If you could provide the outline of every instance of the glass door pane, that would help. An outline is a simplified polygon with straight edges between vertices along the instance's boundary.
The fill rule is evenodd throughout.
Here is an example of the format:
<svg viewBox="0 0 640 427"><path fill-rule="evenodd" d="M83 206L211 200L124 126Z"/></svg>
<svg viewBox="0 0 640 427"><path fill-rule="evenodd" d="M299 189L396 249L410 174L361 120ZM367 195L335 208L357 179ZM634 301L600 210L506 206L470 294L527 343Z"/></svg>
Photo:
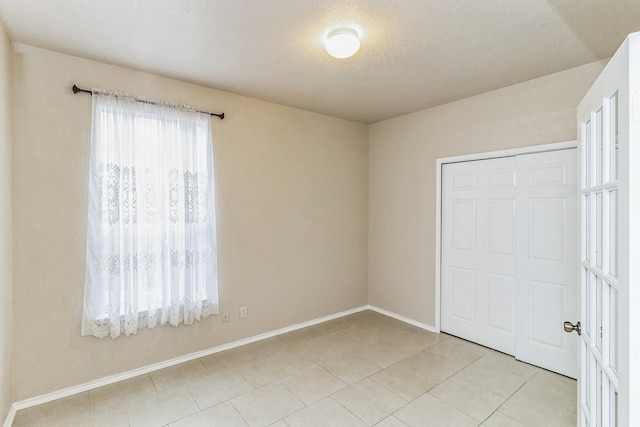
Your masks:
<svg viewBox="0 0 640 427"><path fill-rule="evenodd" d="M609 153L610 159L610 176L611 180L618 180L618 119L617 115L618 109L618 96L617 92L609 99L609 108L610 136L609 134L610 142Z"/></svg>

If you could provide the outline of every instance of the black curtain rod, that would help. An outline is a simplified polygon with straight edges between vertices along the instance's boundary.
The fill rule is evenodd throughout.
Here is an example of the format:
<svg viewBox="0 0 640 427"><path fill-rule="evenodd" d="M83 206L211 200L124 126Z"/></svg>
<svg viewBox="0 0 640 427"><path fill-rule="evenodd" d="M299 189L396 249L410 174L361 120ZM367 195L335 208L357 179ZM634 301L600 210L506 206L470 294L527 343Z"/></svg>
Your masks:
<svg viewBox="0 0 640 427"><path fill-rule="evenodd" d="M83 89L74 84L72 88L72 89L75 95L76 94L81 92L83 93L92 94L92 90ZM220 118L221 120L224 119L225 115L224 113L215 113L197 110L196 109L197 112L207 114L211 116L215 116ZM151 101L137 98L132 98L139 102L140 102L151 104L156 105L159 103Z"/></svg>

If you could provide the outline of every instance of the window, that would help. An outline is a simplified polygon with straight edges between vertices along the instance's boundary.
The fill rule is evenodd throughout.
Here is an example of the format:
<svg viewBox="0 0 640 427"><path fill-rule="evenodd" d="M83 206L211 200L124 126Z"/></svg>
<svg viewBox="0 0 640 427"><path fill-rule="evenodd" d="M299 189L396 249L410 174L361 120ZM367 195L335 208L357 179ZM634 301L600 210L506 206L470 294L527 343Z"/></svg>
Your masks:
<svg viewBox="0 0 640 427"><path fill-rule="evenodd" d="M189 324L218 312L217 263L213 154L209 116L179 107L144 103L123 96L94 92L90 167L86 275L82 334L100 337L135 334L139 329L168 323L175 326L181 323Z"/></svg>

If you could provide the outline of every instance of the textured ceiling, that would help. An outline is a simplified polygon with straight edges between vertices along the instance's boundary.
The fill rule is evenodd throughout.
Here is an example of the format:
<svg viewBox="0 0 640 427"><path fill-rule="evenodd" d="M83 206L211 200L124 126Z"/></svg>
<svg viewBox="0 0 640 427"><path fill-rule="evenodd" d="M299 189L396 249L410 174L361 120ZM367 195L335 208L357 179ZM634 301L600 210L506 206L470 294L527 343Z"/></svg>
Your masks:
<svg viewBox="0 0 640 427"><path fill-rule="evenodd" d="M365 123L375 122L610 57L628 33L640 30L640 0L231 0L0 0L0 18L12 41L145 71L282 104ZM361 33L362 48L352 59L338 60L327 55L322 46L323 38L331 29L350 25Z"/></svg>

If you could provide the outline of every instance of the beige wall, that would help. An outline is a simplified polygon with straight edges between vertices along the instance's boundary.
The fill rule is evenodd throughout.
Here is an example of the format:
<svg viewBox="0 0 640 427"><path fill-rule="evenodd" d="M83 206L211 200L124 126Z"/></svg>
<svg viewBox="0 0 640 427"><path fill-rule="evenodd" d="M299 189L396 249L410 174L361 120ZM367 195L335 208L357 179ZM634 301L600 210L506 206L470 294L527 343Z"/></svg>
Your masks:
<svg viewBox="0 0 640 427"><path fill-rule="evenodd" d="M11 230L11 150L10 113L11 54L10 44L1 23L0 25L0 423L4 420L8 412L11 402L11 368L12 346L12 253Z"/></svg>
<svg viewBox="0 0 640 427"><path fill-rule="evenodd" d="M151 75L16 44L13 60L14 78L14 132L14 303L15 321L14 400L19 400L272 330L367 304L368 131L366 126ZM187 103L204 110L226 112L225 120L212 119L217 183L221 310L230 310L232 322L223 325L218 315L188 327L165 327L114 340L80 336L81 313L84 281L89 142L91 121L91 98L86 95L73 95L70 87L75 83L82 87L103 87L158 99ZM249 317L241 320L237 314L240 305L248 306Z"/></svg>
<svg viewBox="0 0 640 427"><path fill-rule="evenodd" d="M572 140L576 138L576 106L604 66L605 62L598 62L466 99L371 125L369 133L369 303L429 325L435 325L435 245L436 159L444 157Z"/></svg>

